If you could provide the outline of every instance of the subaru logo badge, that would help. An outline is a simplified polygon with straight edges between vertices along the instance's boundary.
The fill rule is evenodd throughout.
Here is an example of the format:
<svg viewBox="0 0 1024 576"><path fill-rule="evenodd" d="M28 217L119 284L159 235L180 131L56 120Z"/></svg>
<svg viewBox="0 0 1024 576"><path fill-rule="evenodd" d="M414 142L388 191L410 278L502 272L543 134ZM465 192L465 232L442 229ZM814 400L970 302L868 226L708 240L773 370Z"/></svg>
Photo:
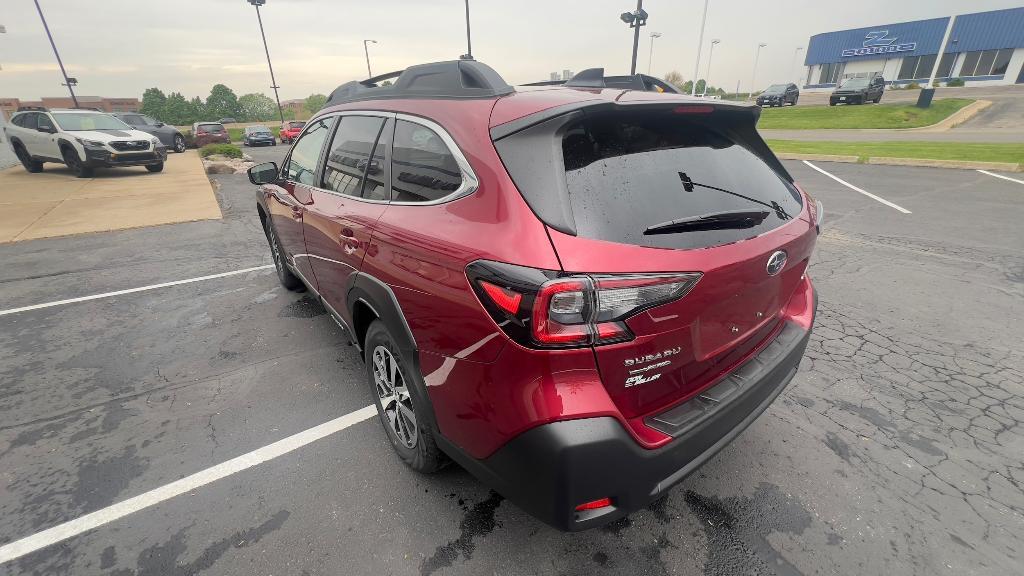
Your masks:
<svg viewBox="0 0 1024 576"><path fill-rule="evenodd" d="M766 269L769 276L773 276L779 273L784 267L787 261L788 257L786 252L781 250L772 253L767 262Z"/></svg>

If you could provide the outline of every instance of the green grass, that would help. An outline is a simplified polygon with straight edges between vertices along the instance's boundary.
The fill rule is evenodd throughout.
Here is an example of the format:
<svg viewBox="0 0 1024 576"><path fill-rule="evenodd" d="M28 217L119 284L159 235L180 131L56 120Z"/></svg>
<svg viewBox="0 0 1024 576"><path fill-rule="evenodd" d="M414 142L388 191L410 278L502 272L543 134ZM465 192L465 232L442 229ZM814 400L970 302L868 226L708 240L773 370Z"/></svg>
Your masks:
<svg viewBox="0 0 1024 576"><path fill-rule="evenodd" d="M951 98L934 100L930 107L925 109L918 108L912 104L847 105L831 106L797 106L777 108L764 108L758 125L759 129L879 129L910 128L927 126L937 123L974 101L970 99Z"/></svg>
<svg viewBox="0 0 1024 576"><path fill-rule="evenodd" d="M941 160L954 160L1015 163L1024 165L1024 144L956 143L920 141L853 142L778 140L768 140L769 147L777 153L781 152L811 154L850 155L858 156L862 162L872 157L907 158Z"/></svg>
<svg viewBox="0 0 1024 576"><path fill-rule="evenodd" d="M239 147L232 144L208 144L199 149L199 155L204 158L217 154L226 156L232 158L240 158L243 156L243 152Z"/></svg>

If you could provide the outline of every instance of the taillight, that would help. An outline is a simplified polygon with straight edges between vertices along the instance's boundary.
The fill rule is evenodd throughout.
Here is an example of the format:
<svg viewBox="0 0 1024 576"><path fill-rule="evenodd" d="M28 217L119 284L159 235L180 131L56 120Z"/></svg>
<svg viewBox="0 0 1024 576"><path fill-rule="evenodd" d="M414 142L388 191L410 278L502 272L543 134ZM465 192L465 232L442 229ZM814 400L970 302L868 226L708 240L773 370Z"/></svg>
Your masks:
<svg viewBox="0 0 1024 576"><path fill-rule="evenodd" d="M467 266L467 274L473 287L485 308L498 325L514 340L528 347L558 348L605 344L629 340L635 337L623 321L639 312L683 297L699 281L700 273L664 274L595 275L578 274L562 275L556 271L542 270L488 261L477 261Z"/></svg>
<svg viewBox="0 0 1024 576"><path fill-rule="evenodd" d="M823 206L821 202L812 196L798 184L794 183L794 185L799 192L805 197L808 204L808 209L811 221L816 227L816 232L820 234L820 228L824 213Z"/></svg>

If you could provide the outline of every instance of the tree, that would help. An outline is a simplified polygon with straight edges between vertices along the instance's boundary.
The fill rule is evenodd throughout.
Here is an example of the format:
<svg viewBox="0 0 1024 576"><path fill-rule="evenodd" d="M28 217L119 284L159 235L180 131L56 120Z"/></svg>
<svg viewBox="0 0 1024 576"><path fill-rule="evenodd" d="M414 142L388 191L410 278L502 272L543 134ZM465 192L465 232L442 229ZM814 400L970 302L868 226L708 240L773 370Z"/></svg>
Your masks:
<svg viewBox="0 0 1024 576"><path fill-rule="evenodd" d="M190 123L201 121L206 119L206 110L204 102L198 96L192 98L188 103L188 107L190 119Z"/></svg>
<svg viewBox="0 0 1024 576"><path fill-rule="evenodd" d="M140 111L145 114L162 121L166 121L163 116L167 97L160 89L153 87L145 90L142 99Z"/></svg>
<svg viewBox="0 0 1024 576"><path fill-rule="evenodd" d="M325 95L317 93L318 94L313 94L307 97L304 104L305 109L312 114L314 114L320 110L326 103L328 99Z"/></svg>
<svg viewBox="0 0 1024 576"><path fill-rule="evenodd" d="M697 81L696 92L698 94L702 94L706 92L707 86L705 79L700 79Z"/></svg>
<svg viewBox="0 0 1024 576"><path fill-rule="evenodd" d="M249 93L238 98L238 103L241 110L241 120L248 121L266 121L274 119L277 115L277 108L275 102L267 96L261 93Z"/></svg>
<svg viewBox="0 0 1024 576"><path fill-rule="evenodd" d="M190 104L180 92L172 92L166 99L161 120L168 124L179 126L189 124L194 121L192 117Z"/></svg>
<svg viewBox="0 0 1024 576"><path fill-rule="evenodd" d="M667 83L671 84L682 91L687 91L683 90L684 80L682 74L677 71L673 70L665 75L664 79Z"/></svg>
<svg viewBox="0 0 1024 576"><path fill-rule="evenodd" d="M691 94L693 86L693 81L689 80L684 82L680 88L681 92L685 94Z"/></svg>
<svg viewBox="0 0 1024 576"><path fill-rule="evenodd" d="M241 115L238 99L234 92L229 88L222 84L217 84L212 87L210 94L206 99L205 112L211 119L217 119L227 117L236 117Z"/></svg>

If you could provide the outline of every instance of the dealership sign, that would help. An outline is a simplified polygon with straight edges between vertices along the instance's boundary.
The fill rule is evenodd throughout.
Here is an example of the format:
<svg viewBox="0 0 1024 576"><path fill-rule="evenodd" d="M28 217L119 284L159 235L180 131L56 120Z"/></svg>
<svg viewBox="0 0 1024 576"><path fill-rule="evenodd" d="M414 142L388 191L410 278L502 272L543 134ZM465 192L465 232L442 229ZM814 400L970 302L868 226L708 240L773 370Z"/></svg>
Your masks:
<svg viewBox="0 0 1024 576"><path fill-rule="evenodd" d="M841 52L841 57L847 57L880 54L885 54L901 52L912 51L916 49L916 42L906 43L897 43L897 38L888 36L888 30L867 32L862 48L856 48L846 49Z"/></svg>

